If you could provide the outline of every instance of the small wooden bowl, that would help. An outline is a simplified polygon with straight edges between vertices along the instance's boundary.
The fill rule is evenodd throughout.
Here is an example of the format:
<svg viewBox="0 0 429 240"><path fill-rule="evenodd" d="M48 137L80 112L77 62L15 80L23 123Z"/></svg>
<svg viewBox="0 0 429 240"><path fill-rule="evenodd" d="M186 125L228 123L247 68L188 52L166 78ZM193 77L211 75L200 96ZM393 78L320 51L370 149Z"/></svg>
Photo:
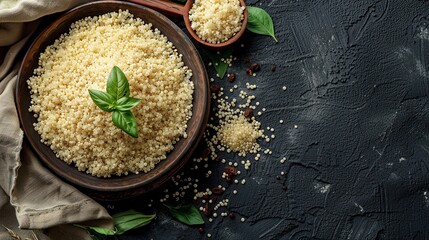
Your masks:
<svg viewBox="0 0 429 240"><path fill-rule="evenodd" d="M187 161L191 156L201 138L208 120L209 110L209 96L208 77L203 63L199 54L189 38L170 20L157 12L137 4L117 1L97 1L76 7L60 17L44 30L34 41L24 57L18 76L17 88L15 94L18 112L22 127L29 142L45 165L51 169L54 173L68 182L73 184L89 195L100 200L115 200L127 198L147 192L161 185L173 176ZM40 136L34 129L33 125L37 120L29 110L31 97L26 80L33 75L33 70L38 67L38 59L41 52L63 33L68 32L70 25L74 22L88 16L94 16L120 10L126 9L136 17L140 18L147 23L152 23L153 28L158 28L174 45L183 56L183 62L193 71L192 80L195 86L193 98L193 117L188 121L187 138L179 141L175 146L174 150L169 153L166 159L157 164L153 170L145 174L131 174L126 176L107 178L98 178L77 170L75 166L69 165L57 158L52 150L40 141Z"/></svg>
<svg viewBox="0 0 429 240"><path fill-rule="evenodd" d="M244 17L240 31L236 33L233 37L224 42L215 44L207 42L200 38L191 27L191 23L189 17L189 12L192 7L194 0L187 0L185 5L180 4L169 0L128 0L151 8L161 12L169 16L183 16L184 22L187 30L193 39L204 46L214 50L218 50L226 48L230 46L238 40L244 33L246 29L248 17L248 12L246 6L245 0L239 0L241 6L245 7L243 13Z"/></svg>
<svg viewBox="0 0 429 240"><path fill-rule="evenodd" d="M221 43L211 43L207 42L200 38L192 28L191 23L189 19L189 12L192 7L194 0L187 0L187 2L184 8L183 15L184 21L187 29L190 35L198 42L203 45L215 50L218 49L223 49L230 46L238 40L244 33L246 29L248 17L248 10L247 12L246 4L244 0L238 0L240 1L240 5L245 7L243 13L244 17L240 31L238 32L232 37L226 41Z"/></svg>

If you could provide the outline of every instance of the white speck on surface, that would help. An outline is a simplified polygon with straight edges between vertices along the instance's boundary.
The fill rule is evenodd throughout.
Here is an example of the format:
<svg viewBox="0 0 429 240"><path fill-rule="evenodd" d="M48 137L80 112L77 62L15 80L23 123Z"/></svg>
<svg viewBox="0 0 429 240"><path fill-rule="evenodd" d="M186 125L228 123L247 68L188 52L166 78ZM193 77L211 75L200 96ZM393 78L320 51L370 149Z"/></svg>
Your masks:
<svg viewBox="0 0 429 240"><path fill-rule="evenodd" d="M378 156L382 156L382 152L378 151L380 150L375 149L375 147L373 148L376 153L380 155Z"/></svg>
<svg viewBox="0 0 429 240"><path fill-rule="evenodd" d="M294 125L294 128L297 129L298 127L298 125Z"/></svg>
<svg viewBox="0 0 429 240"><path fill-rule="evenodd" d="M257 183L259 186L263 181L264 179L260 177L252 177L251 179Z"/></svg>
<svg viewBox="0 0 429 240"><path fill-rule="evenodd" d="M429 29L426 27L421 26L420 28L420 32L417 33L417 37L418 37L425 40L429 40Z"/></svg>
<svg viewBox="0 0 429 240"><path fill-rule="evenodd" d="M416 60L416 68L418 72L419 72L421 76L426 77L427 77L427 74L426 67L420 60Z"/></svg>
<svg viewBox="0 0 429 240"><path fill-rule="evenodd" d="M364 212L364 208L360 205L356 203L353 204L361 210L359 210L362 214Z"/></svg>
<svg viewBox="0 0 429 240"><path fill-rule="evenodd" d="M314 185L314 189L318 192L323 194L327 193L330 189L331 185L326 183L318 182L317 181Z"/></svg>
<svg viewBox="0 0 429 240"><path fill-rule="evenodd" d="M391 181L396 181L401 178L396 174L397 173L392 172L389 177L388 180Z"/></svg>
<svg viewBox="0 0 429 240"><path fill-rule="evenodd" d="M399 162L407 161L406 160L406 158L402 157L400 159L399 157Z"/></svg>
<svg viewBox="0 0 429 240"><path fill-rule="evenodd" d="M429 195L428 191L424 191L423 194L426 208L427 207L429 207Z"/></svg>
<svg viewBox="0 0 429 240"><path fill-rule="evenodd" d="M407 56L412 55L412 53L410 49L405 47L402 47L397 51L395 53L398 58L398 59L402 59Z"/></svg>

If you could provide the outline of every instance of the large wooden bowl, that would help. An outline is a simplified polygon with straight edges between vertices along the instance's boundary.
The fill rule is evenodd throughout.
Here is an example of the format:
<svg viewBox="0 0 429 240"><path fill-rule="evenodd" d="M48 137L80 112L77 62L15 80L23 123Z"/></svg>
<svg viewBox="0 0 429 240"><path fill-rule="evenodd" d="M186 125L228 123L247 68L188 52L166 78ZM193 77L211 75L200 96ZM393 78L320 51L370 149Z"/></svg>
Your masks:
<svg viewBox="0 0 429 240"><path fill-rule="evenodd" d="M172 22L162 14L136 4L116 1L100 1L82 5L71 10L60 17L44 30L34 41L25 56L19 71L16 92L16 103L22 127L29 142L45 165L57 175L68 182L73 184L94 198L105 200L121 199L138 195L154 189L172 177L188 160L197 146L201 138L208 119L209 109L209 91L207 74L200 56L189 38ZM166 160L161 161L151 172L144 174L131 174L127 176L107 178L98 178L77 170L75 166L69 165L57 158L52 150L40 141L40 135L34 130L33 125L37 120L29 110L31 96L26 80L33 75L33 71L38 65L38 59L41 52L63 33L68 32L70 25L74 22L87 16L94 16L120 10L128 9L130 13L148 23L152 23L153 28L158 28L176 47L179 53L183 54L183 61L193 72L192 80L195 85L193 104L193 116L188 122L187 134L188 138L180 140L175 146L174 150L169 153Z"/></svg>

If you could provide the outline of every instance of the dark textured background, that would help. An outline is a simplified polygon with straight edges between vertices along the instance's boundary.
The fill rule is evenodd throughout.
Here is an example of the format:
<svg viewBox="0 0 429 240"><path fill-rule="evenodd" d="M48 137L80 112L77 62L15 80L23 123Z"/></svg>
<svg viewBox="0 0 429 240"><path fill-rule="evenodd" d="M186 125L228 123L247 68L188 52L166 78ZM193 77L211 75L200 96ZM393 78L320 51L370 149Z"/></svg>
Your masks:
<svg viewBox="0 0 429 240"><path fill-rule="evenodd" d="M262 68L256 77L247 77L243 61L236 61L229 71L237 74L236 84L243 90L246 82L257 83L258 89L251 91L267 112L257 117L263 128L274 127L276 138L262 145L273 150L272 156L262 154L260 162L253 162L249 172L241 171L248 183L228 188L224 196L230 199L228 210L236 213L236 219L216 217L213 223L205 223L205 234L201 235L196 227L189 227L174 221L156 201L164 195L161 190L130 200L103 204L113 212L132 208L148 212L157 211L158 216L155 222L139 230L133 231L120 239L204 239L209 232L214 239L429 239L429 81L428 77L429 45L429 1L417 0L346 0L328 1L271 0L246 2L263 8L273 16L278 43L274 44L273 38L247 33L243 36L244 47L233 54L241 59L248 57L251 63L260 63ZM217 176L225 165L212 162L209 167L216 173L203 183L208 186L228 185ZM234 85L225 80L216 81L227 89ZM282 170L287 174L279 180L275 178ZM278 67L274 73L269 70L274 63ZM241 161L237 156L227 155L229 159ZM155 200L151 208L146 207L150 199ZM208 67L209 75L215 76L212 67ZM285 164L278 162L283 157L288 157ZM238 195L232 195L232 189L239 189ZM246 222L240 223L240 217L246 217ZM288 87L287 91L281 90L284 84ZM194 165L189 163L185 171ZM286 122L279 125L280 118Z"/></svg>

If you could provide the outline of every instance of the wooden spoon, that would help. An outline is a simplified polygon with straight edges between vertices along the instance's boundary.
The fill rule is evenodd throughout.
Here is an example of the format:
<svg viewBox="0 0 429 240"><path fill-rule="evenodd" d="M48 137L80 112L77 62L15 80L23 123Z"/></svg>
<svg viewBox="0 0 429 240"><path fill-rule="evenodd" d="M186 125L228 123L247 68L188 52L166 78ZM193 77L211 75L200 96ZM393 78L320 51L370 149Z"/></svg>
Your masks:
<svg viewBox="0 0 429 240"><path fill-rule="evenodd" d="M200 38L191 27L191 23L189 19L189 12L195 0L187 0L185 5L165 0L128 0L131 2L137 3L151 8L164 13L165 14L172 17L179 16L183 16L184 22L188 31L192 38L201 44L210 48L215 49L220 49L228 47L239 39L245 31L248 17L247 9L244 0L239 0L241 5L245 7L244 12L243 10L244 17L240 31L236 33L233 37L224 42L216 44L209 43Z"/></svg>

